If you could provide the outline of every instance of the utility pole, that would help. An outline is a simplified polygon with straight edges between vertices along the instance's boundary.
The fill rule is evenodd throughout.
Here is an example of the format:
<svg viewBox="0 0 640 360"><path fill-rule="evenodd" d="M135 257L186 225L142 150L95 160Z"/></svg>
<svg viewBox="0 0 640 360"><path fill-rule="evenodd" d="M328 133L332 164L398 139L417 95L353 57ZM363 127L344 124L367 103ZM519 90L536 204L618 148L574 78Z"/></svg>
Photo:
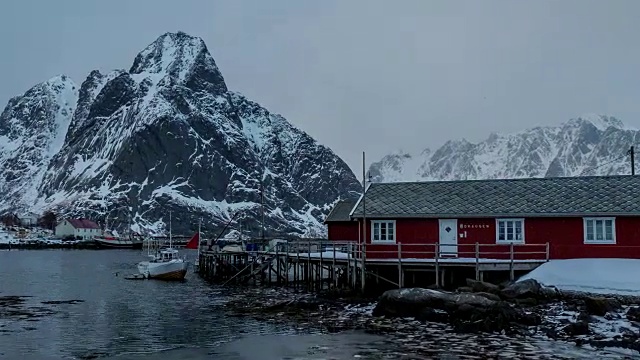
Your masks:
<svg viewBox="0 0 640 360"><path fill-rule="evenodd" d="M365 176L366 171L365 166L366 168L365 153L363 150L362 167L363 181L362 186L363 184L363 197L362 201L363 207L363 240L362 244L366 243L366 238L367 234L366 229L367 229L366 218L366 174Z"/></svg>
<svg viewBox="0 0 640 360"><path fill-rule="evenodd" d="M362 160L363 162L362 166L363 166L362 172L363 178L363 228L363 241L361 245L361 262L362 260L361 269L361 290L363 294L365 291L366 269L366 242L367 236L366 207L366 185L367 180L366 175L366 164L365 153L363 150L363 156Z"/></svg>
<svg viewBox="0 0 640 360"><path fill-rule="evenodd" d="M634 146L631 146L630 151L631 159L631 163L632 175L635 175L635 158L634 160L635 155Z"/></svg>

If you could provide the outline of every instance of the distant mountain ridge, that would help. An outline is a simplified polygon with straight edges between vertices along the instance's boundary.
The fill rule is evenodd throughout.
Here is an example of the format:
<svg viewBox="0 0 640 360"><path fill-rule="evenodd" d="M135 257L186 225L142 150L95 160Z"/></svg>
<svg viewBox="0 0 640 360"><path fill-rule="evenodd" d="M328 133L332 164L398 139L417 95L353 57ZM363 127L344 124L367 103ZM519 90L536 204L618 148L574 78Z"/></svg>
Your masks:
<svg viewBox="0 0 640 360"><path fill-rule="evenodd" d="M243 229L254 236L261 233L263 212L266 236L311 236L324 234L322 220L338 199L358 196L361 189L360 183L342 159L282 117L229 90L205 43L199 38L179 32L163 34L137 55L129 71L117 70L105 74L93 70L79 87L66 76L57 77L34 87L22 95L11 99L0 117L0 191L7 195L0 199L0 211L34 211L55 210L66 216L85 216L101 222L107 221L123 230L131 213L134 230L152 233L167 232L169 210L172 214L174 232L190 232L197 228L197 224L202 218L204 229L215 234L238 212L230 229Z"/></svg>
<svg viewBox="0 0 640 360"><path fill-rule="evenodd" d="M630 161L627 153L631 145L640 144L640 131L628 128L618 119L610 116L589 114L572 119L556 127L537 127L511 134L500 134L492 133L486 140L474 144L463 139L447 141L443 146L433 151L427 148L415 155L401 151L384 156L381 160L371 164L369 170L371 181L378 182L483 179L593 175L630 174Z"/></svg>

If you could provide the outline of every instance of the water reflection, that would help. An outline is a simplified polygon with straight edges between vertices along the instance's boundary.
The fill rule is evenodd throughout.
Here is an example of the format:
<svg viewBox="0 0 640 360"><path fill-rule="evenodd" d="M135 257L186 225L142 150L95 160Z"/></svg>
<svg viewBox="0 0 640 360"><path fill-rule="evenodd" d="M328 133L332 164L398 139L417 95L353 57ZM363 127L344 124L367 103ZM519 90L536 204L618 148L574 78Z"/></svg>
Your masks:
<svg viewBox="0 0 640 360"><path fill-rule="evenodd" d="M143 259L140 251L10 251L0 253L0 295L33 295L27 302L32 306L42 306L41 301L81 299L85 301L78 304L46 305L58 312L33 323L34 330L23 330L24 322L13 319L0 319L0 324L7 322L12 331L0 334L0 346L3 356L58 356L76 356L84 354L115 354L164 349L182 346L207 346L221 339L228 339L246 333L274 332L283 331L268 325L237 321L226 317L218 309L211 312L211 305L224 300L224 294L204 284L193 274L189 274L186 282L177 283L153 281L128 281L123 279L123 274L135 272L135 263Z"/></svg>

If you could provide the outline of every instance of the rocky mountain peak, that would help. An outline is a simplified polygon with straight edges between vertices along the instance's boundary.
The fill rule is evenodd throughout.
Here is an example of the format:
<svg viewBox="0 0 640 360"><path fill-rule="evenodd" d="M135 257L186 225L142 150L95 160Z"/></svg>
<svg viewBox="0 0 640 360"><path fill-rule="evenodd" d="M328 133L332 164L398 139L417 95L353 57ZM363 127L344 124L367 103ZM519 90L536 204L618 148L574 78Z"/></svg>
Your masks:
<svg viewBox="0 0 640 360"><path fill-rule="evenodd" d="M0 116L0 192L4 197L4 207L18 207L32 205L38 197L37 188L51 159L63 146L71 117L75 110L78 97L78 87L68 76L60 75L34 86L23 94L10 100L7 106Z"/></svg>
<svg viewBox="0 0 640 360"><path fill-rule="evenodd" d="M0 135L6 135L9 133L21 132L28 128L37 131L55 128L59 122L63 126L65 132L69 121L61 118L64 117L74 110L78 95L78 87L70 78L65 75L58 75L44 82L37 84L22 94L11 99L0 117Z"/></svg>
<svg viewBox="0 0 640 360"><path fill-rule="evenodd" d="M167 33L162 35L140 52L136 57L129 73L152 77L170 78L170 83L185 86L197 91L201 90L216 94L226 93L227 89L224 79L206 45L201 38L189 35L183 32Z"/></svg>
<svg viewBox="0 0 640 360"><path fill-rule="evenodd" d="M79 89L65 77L55 78L11 101L0 117L0 191L4 196L0 201L0 211L55 211L62 217L88 217L102 223L108 218L110 228L160 234L168 229L168 212L173 211L173 233L191 234L199 220L203 219L202 230L209 235L219 232L233 217L229 230L254 235L260 234L263 219L266 236L320 236L325 229L321 221L338 199L358 196L362 189L354 174L340 158L282 117L237 93L229 92L222 76L202 39L179 32L163 34L138 54L130 71L117 70L106 73L91 71ZM2 124L12 131L3 133Z"/></svg>
<svg viewBox="0 0 640 360"><path fill-rule="evenodd" d="M444 145L434 151L400 157L393 153L372 164L370 170L374 181L381 182L404 181L509 178L596 175L629 174L629 160L626 154L630 146L638 143L640 139L640 131L627 129L622 121L611 116L587 114L569 120L554 127L537 127L510 134L501 134L493 133L484 141L473 143L462 140L447 141Z"/></svg>
<svg viewBox="0 0 640 360"><path fill-rule="evenodd" d="M620 120L614 117L605 115L593 114L584 114L576 118L570 120L566 125L574 125L581 126L579 125L589 124L595 126L599 130L604 131L611 127L618 129L624 129L625 127L624 123Z"/></svg>

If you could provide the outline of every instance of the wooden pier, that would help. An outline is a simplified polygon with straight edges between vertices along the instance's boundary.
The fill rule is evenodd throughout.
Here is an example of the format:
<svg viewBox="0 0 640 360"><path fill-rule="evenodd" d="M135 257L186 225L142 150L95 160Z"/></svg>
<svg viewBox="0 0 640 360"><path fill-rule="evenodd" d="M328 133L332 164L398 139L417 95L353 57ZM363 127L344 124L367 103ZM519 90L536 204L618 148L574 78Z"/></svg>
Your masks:
<svg viewBox="0 0 640 360"><path fill-rule="evenodd" d="M532 270L549 259L548 245L510 244L507 251L480 251L481 247L491 246L476 244L474 253L459 252L457 257L440 256L439 244L410 244L412 250L403 250L402 244L393 244L382 250L367 250L365 246L354 242L314 241L296 240L278 244L272 248L266 247L257 251L236 250L228 251L214 247L200 251L198 273L209 282L224 284L277 285L307 290L348 289L371 293L375 293L389 289L415 286L445 288L451 288L464 284L467 278L495 282L513 280L518 276ZM525 253L531 258L522 258Z"/></svg>

